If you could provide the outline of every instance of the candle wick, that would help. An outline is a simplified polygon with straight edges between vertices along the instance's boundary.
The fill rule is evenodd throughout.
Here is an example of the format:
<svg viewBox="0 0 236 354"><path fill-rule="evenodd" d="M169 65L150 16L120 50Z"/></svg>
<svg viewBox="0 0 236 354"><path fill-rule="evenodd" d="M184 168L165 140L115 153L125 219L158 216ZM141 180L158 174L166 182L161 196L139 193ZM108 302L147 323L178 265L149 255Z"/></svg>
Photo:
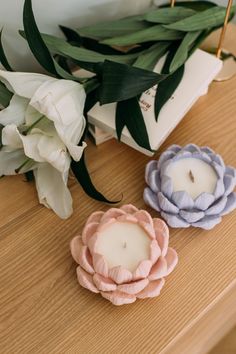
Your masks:
<svg viewBox="0 0 236 354"><path fill-rule="evenodd" d="M194 183L195 179L193 174L191 170L189 170L189 176L192 183Z"/></svg>

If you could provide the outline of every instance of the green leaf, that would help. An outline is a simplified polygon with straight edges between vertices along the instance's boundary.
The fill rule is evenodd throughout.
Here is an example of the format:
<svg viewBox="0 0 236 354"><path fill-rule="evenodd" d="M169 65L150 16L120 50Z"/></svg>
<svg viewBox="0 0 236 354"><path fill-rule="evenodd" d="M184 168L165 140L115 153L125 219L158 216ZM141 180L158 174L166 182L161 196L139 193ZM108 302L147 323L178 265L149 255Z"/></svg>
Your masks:
<svg viewBox="0 0 236 354"><path fill-rule="evenodd" d="M87 195L96 200L108 203L116 204L117 203L121 201L111 201L106 198L97 190L93 184L86 165L85 161L84 152L80 160L81 161L75 162L73 159L71 163L71 168L77 180Z"/></svg>
<svg viewBox="0 0 236 354"><path fill-rule="evenodd" d="M32 8L32 4L31 0L25 0L23 14L23 20L25 35L29 46L33 54L42 67L52 74L57 76L57 72L55 68L53 60L49 51L42 38L37 26L34 16Z"/></svg>
<svg viewBox="0 0 236 354"><path fill-rule="evenodd" d="M116 130L119 141L124 127L125 126L127 127L132 137L138 145L148 150L152 151L150 144L148 135L147 131L142 112L140 106L138 97L133 97L133 98L123 101L117 103L116 114Z"/></svg>
<svg viewBox="0 0 236 354"><path fill-rule="evenodd" d="M133 66L139 68L149 70L153 70L158 61L165 53L169 47L170 46L170 42L161 42L156 44L155 44L149 48L146 52L140 55L134 63Z"/></svg>
<svg viewBox="0 0 236 354"><path fill-rule="evenodd" d="M4 84L0 81L0 103L3 107L7 107L8 106L13 95L13 93L8 90Z"/></svg>
<svg viewBox="0 0 236 354"><path fill-rule="evenodd" d="M205 1L176 1L175 6L175 7L179 7L178 6L192 9L196 11L203 11L207 9L218 5L212 2L208 1L203 0ZM169 3L161 6L159 7L169 7Z"/></svg>
<svg viewBox="0 0 236 354"><path fill-rule="evenodd" d="M217 6L196 14L192 16L187 18L168 25L164 25L165 28L174 30L185 31L189 32L190 31L197 31L207 29L213 27L217 27L223 25L226 12L226 8L224 7ZM234 13L236 8L234 5L231 10L231 17Z"/></svg>
<svg viewBox="0 0 236 354"><path fill-rule="evenodd" d="M196 31L192 32L188 32L185 36L177 50L172 61L170 65L169 71L172 72L176 70L182 65L184 64L184 63L188 58L188 54L190 49L192 45L201 33L201 31Z"/></svg>
<svg viewBox="0 0 236 354"><path fill-rule="evenodd" d="M159 84L158 84L156 93L155 98L155 108L154 106L156 122L158 119L158 117L161 110L164 105L171 97L181 81L184 73L184 65L183 65L171 74L163 81ZM174 49L169 52L165 61L162 71L162 73L166 73L169 72L170 65L176 52L176 48L174 46Z"/></svg>
<svg viewBox="0 0 236 354"><path fill-rule="evenodd" d="M13 71L13 70L10 65L5 54L2 42L2 29L0 32L0 62L7 71Z"/></svg>
<svg viewBox="0 0 236 354"><path fill-rule="evenodd" d="M161 75L150 71L137 68L124 64L117 63L109 61L105 61L103 65L101 85L100 87L99 98L101 104L104 104L114 102L123 101L133 97L137 96L149 88L160 82L166 78L166 75Z"/></svg>
<svg viewBox="0 0 236 354"><path fill-rule="evenodd" d="M126 46L151 41L162 41L175 40L179 39L183 37L183 33L179 31L173 30L169 30L161 25L155 25L141 31L137 31L127 35L115 37L107 39L101 41L101 43L109 45Z"/></svg>
<svg viewBox="0 0 236 354"><path fill-rule="evenodd" d="M80 35L97 39L105 38L123 35L138 31L147 28L149 26L146 22L142 21L143 16L137 15L123 19L106 22L98 23L100 24L91 25L86 27L80 28L76 30Z"/></svg>
<svg viewBox="0 0 236 354"><path fill-rule="evenodd" d="M82 38L76 31L65 26L59 25L60 28L68 41L71 42L76 43L76 45L81 46L82 44Z"/></svg>
<svg viewBox="0 0 236 354"><path fill-rule="evenodd" d="M144 15L144 19L150 22L165 24L173 23L174 22L178 21L195 14L195 11L191 9L179 6L177 7L160 8L156 10L153 10Z"/></svg>

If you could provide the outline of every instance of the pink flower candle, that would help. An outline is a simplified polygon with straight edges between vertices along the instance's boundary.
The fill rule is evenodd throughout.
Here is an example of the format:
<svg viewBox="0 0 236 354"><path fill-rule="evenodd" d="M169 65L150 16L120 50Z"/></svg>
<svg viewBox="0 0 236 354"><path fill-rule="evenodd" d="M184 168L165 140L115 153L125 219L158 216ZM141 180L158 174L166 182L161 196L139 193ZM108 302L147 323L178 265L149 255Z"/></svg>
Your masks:
<svg viewBox="0 0 236 354"><path fill-rule="evenodd" d="M171 273L177 264L178 258L175 250L169 247L169 230L166 224L161 219L155 218L153 220L149 213L143 210L139 210L132 205L125 205L120 208L112 208L105 212L99 211L92 214L88 219L86 223L81 236L77 236L71 240L71 252L74 259L79 265L77 268L77 277L80 285L95 293L99 293L105 298L110 301L115 305L120 305L134 302L138 298L140 299L158 296L165 282L165 277Z"/></svg>

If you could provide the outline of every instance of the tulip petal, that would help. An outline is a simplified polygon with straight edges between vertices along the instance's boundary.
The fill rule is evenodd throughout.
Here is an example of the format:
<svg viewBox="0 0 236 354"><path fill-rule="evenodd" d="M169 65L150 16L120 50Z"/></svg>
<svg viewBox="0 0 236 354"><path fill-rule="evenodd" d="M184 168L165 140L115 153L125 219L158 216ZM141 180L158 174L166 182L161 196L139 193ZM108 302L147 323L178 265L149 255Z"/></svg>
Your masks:
<svg viewBox="0 0 236 354"><path fill-rule="evenodd" d="M104 292L115 291L117 288L117 286L111 279L107 278L104 277L99 274L95 273L93 277L93 281L98 289L99 290Z"/></svg>
<svg viewBox="0 0 236 354"><path fill-rule="evenodd" d="M15 175L16 173L16 169L18 168L25 162L26 158L25 154L24 154L23 150L8 150L6 151L3 147L0 151L0 162L1 160L0 167L0 177L6 175Z"/></svg>
<svg viewBox="0 0 236 354"><path fill-rule="evenodd" d="M221 213L221 215L225 215L229 213L236 208L236 193L234 192L233 192L227 197L227 201L226 205L224 209Z"/></svg>
<svg viewBox="0 0 236 354"><path fill-rule="evenodd" d="M141 261L136 269L133 273L133 280L137 280L145 278L148 276L152 266L152 262L149 260L144 260L142 261Z"/></svg>
<svg viewBox="0 0 236 354"><path fill-rule="evenodd" d="M106 278L108 277L108 273L109 269L108 270L108 265L105 259L102 255L95 253L92 254L94 268L96 273L100 274L101 275Z"/></svg>
<svg viewBox="0 0 236 354"><path fill-rule="evenodd" d="M163 279L159 279L151 282L149 284L146 288L136 295L138 299L150 298L158 296L165 283L165 280Z"/></svg>
<svg viewBox="0 0 236 354"><path fill-rule="evenodd" d="M118 266L111 268L109 271L109 276L115 283L120 284L130 282L132 279L132 274L129 270L125 269L124 268L120 266Z"/></svg>
<svg viewBox="0 0 236 354"><path fill-rule="evenodd" d="M0 111L0 124L4 125L5 126L9 124L15 124L17 127L25 122L25 112L27 108L29 100L24 98L17 95L13 95L13 96L8 107Z"/></svg>
<svg viewBox="0 0 236 354"><path fill-rule="evenodd" d="M165 258L164 257L160 257L157 262L153 266L148 277L149 280L151 281L163 278L164 277L167 275L167 262Z"/></svg>
<svg viewBox="0 0 236 354"><path fill-rule="evenodd" d="M167 213L163 212L161 212L161 216L165 219L169 226L173 227L174 228L187 228L191 225L190 224L183 220L180 216Z"/></svg>
<svg viewBox="0 0 236 354"><path fill-rule="evenodd" d="M179 212L179 208L173 204L160 192L157 195L159 204L161 209L162 210L172 214L177 214Z"/></svg>
<svg viewBox="0 0 236 354"><path fill-rule="evenodd" d="M165 275L168 275L173 271L176 266L178 262L178 256L176 252L173 248L168 248L168 250L165 258L167 263L167 274Z"/></svg>
<svg viewBox="0 0 236 354"><path fill-rule="evenodd" d="M87 245L88 245L89 240L96 232L99 225L99 223L97 222L92 222L90 223L86 223L86 224L82 232L82 239L84 244Z"/></svg>
<svg viewBox="0 0 236 354"><path fill-rule="evenodd" d="M99 293L99 291L96 287L93 282L93 277L85 271L79 266L78 265L77 270L76 268L78 282L79 282L81 286L95 293Z"/></svg>
<svg viewBox="0 0 236 354"><path fill-rule="evenodd" d="M218 200L213 204L212 204L210 208L205 211L205 215L217 215L221 214L221 213L225 207L227 202L227 198L228 197L224 196Z"/></svg>
<svg viewBox="0 0 236 354"><path fill-rule="evenodd" d="M59 81L49 76L41 74L29 73L16 72L12 72L0 70L0 79L6 86L10 91L16 93L16 94L25 98L31 99L31 98L39 87L44 83L48 81L48 82L52 82Z"/></svg>
<svg viewBox="0 0 236 354"><path fill-rule="evenodd" d="M116 292L101 292L101 294L104 298L108 300L114 305L119 306L125 304L129 304L135 302L136 298L134 295L125 294L118 291L114 291Z"/></svg>
<svg viewBox="0 0 236 354"><path fill-rule="evenodd" d="M127 284L118 285L118 291L122 292L123 293L134 295L140 292L148 285L149 281L147 278L134 282L131 282Z"/></svg>
<svg viewBox="0 0 236 354"><path fill-rule="evenodd" d="M130 204L127 205L123 205L120 209L124 211L128 214L133 214L137 211L139 210L134 206Z"/></svg>
<svg viewBox="0 0 236 354"><path fill-rule="evenodd" d="M16 125L14 124L9 124L2 129L2 144L10 148L11 149L21 149L23 148L23 144L21 138L20 139L20 134Z"/></svg>
<svg viewBox="0 0 236 354"><path fill-rule="evenodd" d="M152 191L150 188L146 187L144 190L143 199L144 197L144 202L148 205L155 210L159 212L160 211L159 202L158 204L157 194L153 192Z"/></svg>
<svg viewBox="0 0 236 354"><path fill-rule="evenodd" d="M35 179L36 183L36 187L38 192L39 202L49 208L53 209L56 214L63 219L67 218L71 215L73 211L72 206L72 199L71 195L67 186L67 177L63 178L61 174L53 167L46 163L38 164L38 168L34 172Z"/></svg>
<svg viewBox="0 0 236 354"><path fill-rule="evenodd" d="M154 218L153 220L156 237L158 244L161 250L162 256L165 256L168 248L169 240L169 229L164 221L158 218Z"/></svg>

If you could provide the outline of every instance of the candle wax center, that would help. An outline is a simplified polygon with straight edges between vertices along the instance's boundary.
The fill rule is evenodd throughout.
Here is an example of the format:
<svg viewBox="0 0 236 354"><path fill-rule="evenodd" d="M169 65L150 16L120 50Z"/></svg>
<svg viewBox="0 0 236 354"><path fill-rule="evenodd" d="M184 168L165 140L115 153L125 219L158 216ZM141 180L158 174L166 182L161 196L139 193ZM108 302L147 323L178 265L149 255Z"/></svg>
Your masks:
<svg viewBox="0 0 236 354"><path fill-rule="evenodd" d="M194 199L198 197L201 193L205 192L210 193L214 193L218 177L214 169L207 163L197 158L184 158L171 163L168 167L165 174L171 178L173 186L173 192L180 191L185 191Z"/></svg>
<svg viewBox="0 0 236 354"><path fill-rule="evenodd" d="M144 230L137 224L129 222L118 222L118 221L109 225L100 232L96 245L96 252L104 256L108 264L108 267L111 268L117 266L121 266L130 271L133 272L137 267L142 260L146 260L150 258L150 238Z"/></svg>

